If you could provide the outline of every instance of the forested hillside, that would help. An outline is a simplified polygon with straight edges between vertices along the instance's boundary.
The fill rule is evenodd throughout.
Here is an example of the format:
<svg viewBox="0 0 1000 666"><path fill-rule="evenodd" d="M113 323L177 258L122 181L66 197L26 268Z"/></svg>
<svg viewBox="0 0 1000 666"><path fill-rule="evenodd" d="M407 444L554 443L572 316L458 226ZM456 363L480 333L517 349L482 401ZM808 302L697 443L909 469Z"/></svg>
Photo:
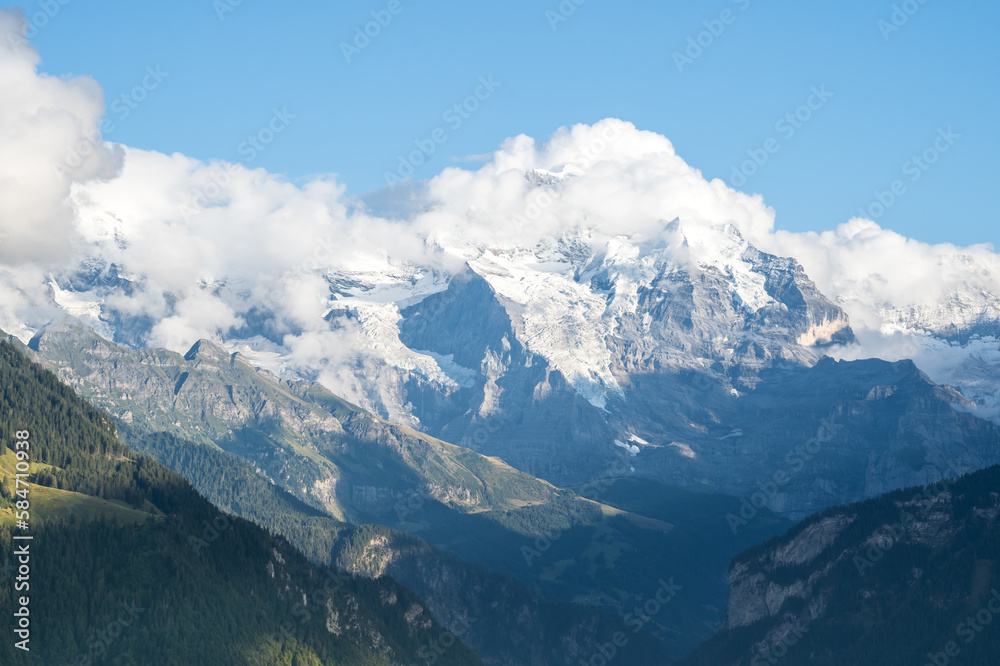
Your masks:
<svg viewBox="0 0 1000 666"><path fill-rule="evenodd" d="M317 383L282 379L208 341L199 341L185 356L160 349L129 349L105 340L76 320L49 323L32 338L27 351L91 402L113 414L124 442L180 473L217 506L285 536L317 563L335 563L357 573L388 573L417 592L446 627L459 631L467 614L481 618L463 637L489 664L579 663L625 626L626 617L658 589L661 579L675 579L686 590L643 624L626 649L634 663L662 664L669 654L684 654L719 630L725 613L728 561L741 550L784 530L767 510L734 535L724 516L739 511L740 498L678 490L630 479L631 456L619 447L615 465L603 473L619 480L602 479L571 490L556 488L493 459L386 421L345 402ZM387 525L368 528L376 545L357 541L346 523ZM647 631L660 639L663 647L647 642ZM671 506L699 507L692 511L670 511ZM574 605L545 603L538 596ZM514 640L496 642L497 632ZM619 618L610 624L599 612Z"/></svg>
<svg viewBox="0 0 1000 666"><path fill-rule="evenodd" d="M0 523L0 572L6 593L0 596L5 638L0 643L0 662L7 664L347 664L481 664L455 636L446 634L415 595L388 578L360 579L311 563L285 541L244 520L220 513L181 477L150 458L135 453L118 440L112 419L79 399L52 374L27 360L13 345L0 341L0 438L5 444L0 462L3 496ZM15 444L29 433L30 451L29 528L14 525L17 497ZM14 647L14 613L20 596L30 597L30 653ZM13 594L13 583L24 575L14 567L14 549L24 549L16 535L30 535L30 587Z"/></svg>
<svg viewBox="0 0 1000 666"><path fill-rule="evenodd" d="M1000 467L994 467L927 487L899 490L875 499L827 510L798 524L785 535L746 551L734 560L730 574L731 592L726 629L681 662L685 666L755 666L766 663L869 666L959 665L978 666L997 663L1000 646L1000 522Z"/></svg>
<svg viewBox="0 0 1000 666"><path fill-rule="evenodd" d="M388 574L417 592L437 619L452 629L489 664L574 664L593 655L619 631L629 636L628 644L617 648L618 656L637 666L669 663L668 650L649 633L653 618L638 630L625 624L622 619L587 606L544 599L517 580L436 548L418 537L379 524L357 526L343 523L309 506L259 476L248 462L233 454L163 433L140 433L128 429L128 440L142 451L158 459L188 479L215 504L263 526L274 533L284 535L313 561L332 564L357 575L372 577ZM521 557L514 547L509 550Z"/></svg>

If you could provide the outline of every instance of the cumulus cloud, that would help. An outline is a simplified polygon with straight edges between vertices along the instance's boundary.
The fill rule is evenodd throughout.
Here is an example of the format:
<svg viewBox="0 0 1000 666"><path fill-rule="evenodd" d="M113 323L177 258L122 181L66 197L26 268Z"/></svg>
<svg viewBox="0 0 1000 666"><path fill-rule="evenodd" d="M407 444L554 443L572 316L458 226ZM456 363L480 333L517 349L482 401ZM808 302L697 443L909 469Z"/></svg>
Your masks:
<svg viewBox="0 0 1000 666"><path fill-rule="evenodd" d="M104 112L103 96L99 85L88 76L65 79L39 73L39 54L23 37L26 22L19 12L0 11L0 89L3 99L0 109L0 218L0 260L10 263L30 261L67 261L75 238L74 211L66 202L73 183L114 176L120 164L120 153L100 139L99 124Z"/></svg>
<svg viewBox="0 0 1000 666"><path fill-rule="evenodd" d="M757 194L752 196L730 189L720 180L709 181L677 155L669 139L620 120L608 119L598 123L559 129L545 144L523 135L507 140L485 165L473 172L450 167L429 182L426 194L430 210L416 216L415 225L430 237L458 246L471 243L532 245L541 238L557 236L579 225L595 232L600 241L622 234L652 236L662 234L665 223L677 218L686 223L734 224L750 239L764 238L773 230L774 214Z"/></svg>
<svg viewBox="0 0 1000 666"><path fill-rule="evenodd" d="M770 235L774 217L761 198L730 190L720 181L709 182L677 156L667 138L638 130L628 122L610 119L593 125L561 129L543 144L523 135L509 140L478 170L448 169L426 183L407 184L376 193L360 201L349 201L334 177L317 178L299 187L263 170L222 162L206 163L182 156L126 148L123 171L117 178L74 186L72 198L83 237L100 249L101 256L142 285L127 309L146 304L153 319L171 318L168 326L157 328L157 343L177 345L178 333L209 330L219 322L206 318L211 308L163 309L167 293L183 302L204 291L233 312L234 322L258 303L273 306L288 330L311 330L321 326L330 298L326 283L317 276L325 270L382 271L407 263L445 271L461 270L466 253L485 246L531 246L546 237L585 227L593 232L595 245L619 234L660 235L666 222L675 218L694 223L733 223L751 237Z"/></svg>
<svg viewBox="0 0 1000 666"><path fill-rule="evenodd" d="M153 327L150 340L152 344L178 350L188 348L194 340L205 339L218 339L225 332L241 323L232 308L207 292L196 291L187 295L177 303L173 310L173 314L161 320Z"/></svg>
<svg viewBox="0 0 1000 666"><path fill-rule="evenodd" d="M333 331L328 317L336 302L323 273L349 271L403 275L402 280L421 280L421 272L456 271L482 248L530 247L542 240L585 228L597 250L619 234L662 240L667 223L677 218L686 226L732 224L760 250L797 258L822 290L846 309L863 343L843 356L913 357L937 379L949 379L948 368L973 368L969 376L999 366L996 341L982 334L984 324L1000 322L1000 260L991 246L926 245L857 218L829 231L799 234L774 229L774 213L760 196L735 191L719 179L709 180L677 155L669 139L617 119L559 129L544 142L522 135L507 140L476 169L448 168L428 181L409 182L352 200L332 174L297 185L263 170L223 161L211 162L108 144L99 137L104 105L100 87L88 77L62 79L39 72L37 51L20 38L0 40L0 154L0 326L25 336L60 309L87 314L97 300L123 317L147 318L151 322L145 342L183 351L199 338L224 338L267 311L271 330L262 345L280 349L292 363L353 394L364 390L355 376L363 325L343 319ZM70 297L51 285L79 269L106 270L111 264L130 287ZM24 22L18 14L0 11L0 34L19 34Z"/></svg>
<svg viewBox="0 0 1000 666"><path fill-rule="evenodd" d="M991 248L923 244L859 218L822 233L794 233L774 230L774 215L759 195L750 196L705 178L681 159L666 138L613 119L559 130L545 143L522 135L508 140L478 170L447 169L431 180L373 193L360 202L344 200L343 188L330 177L295 186L269 173L224 163L207 164L182 156L128 149L121 177L73 188L83 234L127 272L141 276L145 289L134 294L131 307L149 302L145 313L158 321L149 342L181 350L196 337L221 337L259 302L274 309L288 361L352 396L364 392L355 375L363 334L348 327L333 334L325 317L332 303L323 270L384 271L405 263L455 271L484 247L530 247L543 239L586 227L596 250L619 234L661 238L669 219L689 224L732 224L763 250L798 259L821 288L847 310L863 344L838 352L843 358L913 358L939 382L960 383L957 368L968 367L969 349L958 352L930 334L952 335L956 325L970 329L981 321L999 321L1000 262ZM219 184L205 207L191 206L212 183ZM979 340L976 353L991 358L989 341ZM180 299L172 308L164 308L167 293ZM239 302L231 297L234 289L246 297ZM121 248L113 240L119 236L128 242Z"/></svg>
<svg viewBox="0 0 1000 666"><path fill-rule="evenodd" d="M221 338L231 327L240 328L251 309L266 309L277 315L272 325L276 334L293 331L303 334L328 328L322 317L330 308L331 292L321 274L330 270L376 270L397 262L419 262L427 258L424 242L408 223L369 215L344 199L344 188L332 177L317 178L299 187L263 170L225 162L206 163L178 154L170 155L127 148L122 173L115 179L75 186L71 196L78 218L80 232L104 263L111 263L136 286L128 296L118 295L113 305L135 316L145 315L159 322L148 341L180 352L192 343L191 336Z"/></svg>
<svg viewBox="0 0 1000 666"><path fill-rule="evenodd" d="M822 290L837 297L848 311L855 325L885 333L930 333L953 334L989 321L1000 321L1000 258L989 245L962 247L949 244L926 244L880 227L873 221L855 218L830 231L799 233L780 231L764 242L768 249L779 254L796 257Z"/></svg>

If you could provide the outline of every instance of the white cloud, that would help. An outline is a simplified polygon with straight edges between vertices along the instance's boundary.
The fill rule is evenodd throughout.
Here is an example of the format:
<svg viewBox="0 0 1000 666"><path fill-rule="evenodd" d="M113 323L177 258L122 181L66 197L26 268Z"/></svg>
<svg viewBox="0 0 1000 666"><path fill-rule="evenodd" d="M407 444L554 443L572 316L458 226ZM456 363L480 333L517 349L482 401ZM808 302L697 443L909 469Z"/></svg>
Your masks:
<svg viewBox="0 0 1000 666"><path fill-rule="evenodd" d="M600 240L622 234L659 235L665 223L679 217L683 223L734 223L750 240L767 236L773 227L774 215L759 195L750 196L730 189L720 180L709 181L677 156L670 141L655 133L637 130L631 123L609 118L592 126L582 125L560 129L543 145L524 135L507 140L486 164L474 172L449 167L428 183L427 199L434 209L417 216L415 224L422 232L453 244L478 243L530 245L541 238L559 234L577 225L593 228ZM534 171L531 181L524 175Z"/></svg>
<svg viewBox="0 0 1000 666"><path fill-rule="evenodd" d="M959 366L978 376L999 365L996 342L984 339L962 349L928 339L926 332L953 333L947 325L1000 321L1000 259L989 246L925 245L859 218L819 234L774 230L774 214L759 195L748 195L706 178L677 155L669 139L616 119L559 129L544 143L523 135L508 139L475 170L449 168L427 182L409 183L352 200L332 175L297 185L261 169L116 146L100 142L99 128L104 108L100 87L88 77L61 79L38 72L38 55L31 46L0 40L0 154L0 325L23 334L43 324L56 311L47 285L51 271L73 268L90 253L112 262L138 286L132 293L110 292L104 299L118 310L154 320L150 342L183 352L199 337L215 337L242 323L255 303L275 308L277 330L293 364L309 367L349 393L362 391L350 369L356 365L358 331L349 326L334 332L323 318L334 302L321 272L328 268L378 271L390 264L457 270L481 248L525 247L583 226L596 247L623 233L653 239L663 236L665 223L678 217L685 226L731 223L762 250L799 259L819 287L847 310L863 344L842 353L849 356L913 357L938 380L954 379ZM0 36L19 28L18 15L0 10Z"/></svg>
<svg viewBox="0 0 1000 666"><path fill-rule="evenodd" d="M771 251L798 259L821 290L839 298L856 327L872 329L886 334L932 332L944 333L949 323L968 327L985 320L1000 320L1000 258L989 245L959 247L948 244L929 245L882 228L873 221L855 218L830 231L803 233L778 232L763 244Z"/></svg>
<svg viewBox="0 0 1000 666"><path fill-rule="evenodd" d="M191 346L192 342L201 339L218 339L222 333L242 323L232 309L222 300L204 291L193 291L177 303L174 309L174 314L159 321L152 329L150 342L154 346L160 346L176 350L182 350Z"/></svg>
<svg viewBox="0 0 1000 666"><path fill-rule="evenodd" d="M68 261L76 237L72 208L65 203L72 183L114 176L119 166L120 153L100 140L99 123L104 111L102 92L97 83L88 77L65 79L38 73L39 57L34 48L20 37L24 18L18 13L0 10L0 89L3 99L0 109L0 218L0 261L15 263L27 261Z"/></svg>
<svg viewBox="0 0 1000 666"><path fill-rule="evenodd" d="M59 311L50 297L46 271L42 267L32 264L21 264L15 267L0 265L0 330L16 336L26 342L40 325L58 316Z"/></svg>

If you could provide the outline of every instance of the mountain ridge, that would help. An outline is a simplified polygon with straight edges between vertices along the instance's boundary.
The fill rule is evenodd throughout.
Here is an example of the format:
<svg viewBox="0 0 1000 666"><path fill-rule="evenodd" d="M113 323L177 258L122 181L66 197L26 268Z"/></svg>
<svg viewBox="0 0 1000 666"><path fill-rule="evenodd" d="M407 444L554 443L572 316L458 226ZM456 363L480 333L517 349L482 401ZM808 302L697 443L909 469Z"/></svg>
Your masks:
<svg viewBox="0 0 1000 666"><path fill-rule="evenodd" d="M118 439L111 417L87 404L48 371L31 362L16 346L0 339L0 433L5 443L0 463L0 547L5 562L15 561L15 545L21 553L21 595L30 595L30 651L15 649L13 640L0 644L5 663L85 663L115 660L130 663L170 662L246 663L265 658L269 664L287 660L312 666L322 663L399 666L421 656L419 651L444 632L412 592L390 580L368 580L311 564L285 540L239 518L219 513L184 480L152 459L132 451ZM482 663L458 640L434 662L461 665ZM27 490L13 494L13 463L26 455L30 460ZM10 634L18 624L12 595L2 595L0 602ZM30 526L28 547L13 539L15 507L19 512L18 537ZM29 508L15 506L15 502L29 502Z"/></svg>
<svg viewBox="0 0 1000 666"><path fill-rule="evenodd" d="M734 558L730 571L731 594L725 629L678 663L683 665L742 666L786 658L792 663L870 665L928 663L991 663L1000 651L1000 639L995 632L983 631L1000 609L1000 575L996 523L1000 510L1000 465L925 486L906 488L854 504L830 508L795 525L787 533L752 548Z"/></svg>

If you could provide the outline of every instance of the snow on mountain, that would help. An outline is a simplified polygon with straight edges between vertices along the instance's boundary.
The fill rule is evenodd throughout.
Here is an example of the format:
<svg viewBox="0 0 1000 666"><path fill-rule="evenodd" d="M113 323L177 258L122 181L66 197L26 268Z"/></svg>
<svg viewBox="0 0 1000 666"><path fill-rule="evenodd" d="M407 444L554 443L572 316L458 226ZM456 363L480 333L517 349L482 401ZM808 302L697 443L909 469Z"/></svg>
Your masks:
<svg viewBox="0 0 1000 666"><path fill-rule="evenodd" d="M925 246L858 219L822 235L774 232L774 214L761 200L708 180L680 158L666 138L611 119L559 130L544 144L523 136L510 139L476 171L449 169L425 184L396 193L393 216L379 217L328 178L296 186L260 170L126 148L120 175L71 184L67 205L73 209L79 256L39 280L22 266L4 271L0 318L4 326L26 337L60 311L76 315L116 341L133 346L158 345L182 350L202 336L248 351L281 371L319 379L382 414L422 423L409 394L418 385L449 395L465 394L486 362L400 342L401 311L449 288L452 276L469 269L488 283L524 351L553 371L593 407L602 410L625 394L626 374L665 368L706 371L732 395L750 389L759 370L779 361L811 364L825 353L844 358L913 358L937 380L952 382L978 401L1000 394L1000 381L990 380L1000 327L1000 263L991 249Z"/></svg>
<svg viewBox="0 0 1000 666"><path fill-rule="evenodd" d="M617 336L648 336L654 324L652 310L674 297L653 284L665 276L675 276L681 285L712 280L711 298L724 298L725 304L704 303L711 310L723 304L751 322L770 306L778 314L790 310L769 292L767 270L759 252L729 224L716 227L686 226L676 222L664 225L663 235L649 240L620 236L602 243L586 228L558 239L547 239L533 248L449 248L467 258L467 268L487 282L516 327L516 335L528 351L562 374L577 393L600 410L605 408L609 396L624 397L615 370L621 363L609 341ZM348 322L357 335L351 339L356 355L371 357L407 376L414 373L446 391L469 385L479 368L462 367L447 355L406 347L399 338L400 310L447 288L447 277L426 269L399 267L390 272L342 271L325 275L332 291L325 317L331 321ZM658 339L656 353L683 367L702 368L718 360L732 360L743 327L721 311L705 313L689 336L669 331ZM834 316L806 324L783 322L775 329L783 333L794 330L791 340L803 350L778 349L790 341L782 339L774 352L795 358L816 360L822 353L815 346L848 326L845 318ZM371 408L398 416L407 411L403 397L390 404L366 404L364 396L352 395ZM794 270L791 263L780 270Z"/></svg>
<svg viewBox="0 0 1000 666"><path fill-rule="evenodd" d="M667 138L617 119L559 129L546 141L513 136L477 169L448 168L427 182L353 199L329 173L297 183L258 168L124 147L100 140L101 90L91 81L42 75L30 50L14 57L27 94L11 98L0 128L30 160L9 161L0 184L0 326L26 340L60 316L75 316L122 345L187 351L200 338L224 344L289 376L312 379L385 417L479 449L549 480L571 484L615 473L620 441L634 473L669 482L744 493L783 465L789 448L804 442L827 444L811 469L772 504L810 509L941 476L945 460L963 458L972 467L995 461L994 427L965 413L977 408L958 393L930 382L911 362L837 362L829 358L913 358L934 380L951 382L985 404L1000 397L1000 257L987 247L928 246L857 219L827 233L776 232L774 215L761 196L741 193L687 165ZM79 169L66 169L65 156L81 144L93 148Z"/></svg>
<svg viewBox="0 0 1000 666"><path fill-rule="evenodd" d="M854 219L832 230L819 233L792 234L781 231L768 239L768 250L797 257L820 288L847 312L860 343L831 352L844 359L877 357L889 360L913 359L934 381L958 387L964 395L980 405L979 415L996 419L1000 414L1000 258L989 245L958 247L948 244L930 245L903 237L868 220Z"/></svg>
<svg viewBox="0 0 1000 666"><path fill-rule="evenodd" d="M559 370L582 396L599 409L605 407L607 391L621 393L612 372L610 353L604 341L611 331L612 324L604 316L607 301L603 294L593 292L588 284L578 282L574 278L576 267L568 261L542 261L535 254L512 251L508 257L487 250L480 258L469 262L470 268L485 279L504 300L504 306L511 315L519 319L522 325L521 339L529 350L546 359L551 366Z"/></svg>

